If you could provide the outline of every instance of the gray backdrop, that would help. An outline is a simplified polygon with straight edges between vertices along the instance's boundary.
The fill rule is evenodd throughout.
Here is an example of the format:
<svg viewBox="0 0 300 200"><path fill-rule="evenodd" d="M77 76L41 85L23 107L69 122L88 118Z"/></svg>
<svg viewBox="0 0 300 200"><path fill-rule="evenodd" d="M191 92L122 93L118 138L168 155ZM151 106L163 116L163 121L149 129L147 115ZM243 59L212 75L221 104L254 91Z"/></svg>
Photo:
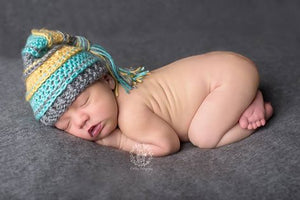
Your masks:
<svg viewBox="0 0 300 200"><path fill-rule="evenodd" d="M300 1L266 0L262 1L238 0L207 0L203 1L189 0L93 0L89 1L77 0L46 1L42 0L8 0L0 2L0 130L0 199L163 199L167 198L178 199L300 199L299 184L299 117L300 11ZM22 67L20 52L31 29L43 27L85 36L92 41L105 47L112 55L117 65L122 66L146 65L149 69L157 68L183 57L215 50L224 50L235 51L248 57L256 63L261 76L260 86L267 101L271 101L276 112L267 125L245 140L215 150L199 149L188 143L183 143L181 151L176 154L161 158L153 158L146 168L140 169L130 161L130 154L91 143L66 134L58 130L43 126L34 121L31 109L24 99L24 87L21 79Z"/></svg>

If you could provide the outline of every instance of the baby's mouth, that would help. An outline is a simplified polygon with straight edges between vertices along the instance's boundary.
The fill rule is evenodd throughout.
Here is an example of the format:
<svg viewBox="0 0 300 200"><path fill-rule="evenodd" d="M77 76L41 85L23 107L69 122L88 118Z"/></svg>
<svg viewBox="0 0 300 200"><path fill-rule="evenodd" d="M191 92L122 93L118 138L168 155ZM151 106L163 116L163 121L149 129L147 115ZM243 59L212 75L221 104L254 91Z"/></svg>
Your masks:
<svg viewBox="0 0 300 200"><path fill-rule="evenodd" d="M90 128L88 131L91 137L95 137L99 134L102 129L102 127L101 122L91 127Z"/></svg>

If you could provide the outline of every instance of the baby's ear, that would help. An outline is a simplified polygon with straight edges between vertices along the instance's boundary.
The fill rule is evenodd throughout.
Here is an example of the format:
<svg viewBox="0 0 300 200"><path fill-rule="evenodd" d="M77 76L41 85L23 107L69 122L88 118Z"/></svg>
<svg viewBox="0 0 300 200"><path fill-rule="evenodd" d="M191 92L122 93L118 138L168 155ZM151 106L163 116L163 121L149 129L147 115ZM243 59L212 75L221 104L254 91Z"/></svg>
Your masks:
<svg viewBox="0 0 300 200"><path fill-rule="evenodd" d="M116 84L114 79L111 75L107 74L103 77L104 82L108 84L111 89L114 90L115 88L115 86Z"/></svg>

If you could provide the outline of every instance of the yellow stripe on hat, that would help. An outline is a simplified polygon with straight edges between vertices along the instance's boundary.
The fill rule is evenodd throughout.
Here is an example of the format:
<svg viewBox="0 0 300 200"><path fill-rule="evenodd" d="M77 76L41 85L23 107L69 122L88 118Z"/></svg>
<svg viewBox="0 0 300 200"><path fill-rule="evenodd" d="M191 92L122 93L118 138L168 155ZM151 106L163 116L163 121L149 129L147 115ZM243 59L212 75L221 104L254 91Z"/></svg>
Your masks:
<svg viewBox="0 0 300 200"><path fill-rule="evenodd" d="M37 90L45 81L48 78L60 67L72 56L79 52L81 48L70 46L63 46L62 48L58 50L49 58L26 79L26 101L29 101L32 96Z"/></svg>
<svg viewBox="0 0 300 200"><path fill-rule="evenodd" d="M36 29L32 29L31 31L32 35L40 36L45 37L48 42L48 47L50 47L54 44L61 43L64 41L64 37L63 33L57 31L53 31L45 29L39 29L41 30Z"/></svg>
<svg viewBox="0 0 300 200"><path fill-rule="evenodd" d="M37 65L41 65L41 62L43 62L50 57L50 55L56 52L58 49L62 47L63 46L58 46L57 44L57 46L52 48L51 50L51 51L48 51L42 58L37 59L25 69L23 70L23 74L26 74L28 71L33 70L34 70L35 67L37 67ZM49 55L47 55L47 54L51 53L50 52L52 53ZM51 52L52 50L53 50L55 51Z"/></svg>

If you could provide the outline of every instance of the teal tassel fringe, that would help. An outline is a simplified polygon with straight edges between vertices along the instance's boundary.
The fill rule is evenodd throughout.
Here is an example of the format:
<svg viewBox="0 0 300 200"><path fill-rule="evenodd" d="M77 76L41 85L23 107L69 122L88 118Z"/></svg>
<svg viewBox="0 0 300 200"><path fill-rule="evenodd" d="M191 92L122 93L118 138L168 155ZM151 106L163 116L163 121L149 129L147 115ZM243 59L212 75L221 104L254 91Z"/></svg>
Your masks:
<svg viewBox="0 0 300 200"><path fill-rule="evenodd" d="M93 44L90 48L90 52L100 57L102 56L106 58L109 62L109 70L112 75L121 85L126 91L127 93L135 87L138 82L142 82L142 78L148 74L149 74L149 70L145 70L145 68L143 67L139 67L135 69L127 69L119 67L115 65L113 60L109 53L101 46L97 44Z"/></svg>

